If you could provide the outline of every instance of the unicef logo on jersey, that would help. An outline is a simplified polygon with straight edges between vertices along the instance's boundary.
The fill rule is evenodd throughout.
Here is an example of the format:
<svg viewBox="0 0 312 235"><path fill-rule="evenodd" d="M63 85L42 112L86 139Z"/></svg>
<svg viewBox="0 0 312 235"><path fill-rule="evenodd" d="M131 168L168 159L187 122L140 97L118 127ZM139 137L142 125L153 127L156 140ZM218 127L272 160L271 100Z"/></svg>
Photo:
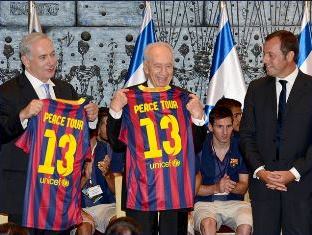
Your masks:
<svg viewBox="0 0 312 235"><path fill-rule="evenodd" d="M150 169L169 168L172 167L180 167L182 164L180 160L176 159L171 160L171 159L168 161L154 162L149 164Z"/></svg>
<svg viewBox="0 0 312 235"><path fill-rule="evenodd" d="M54 178L44 177L40 177L40 179L39 179L41 184L46 184L58 186L68 187L69 185L69 180L65 179L67 178L52 179Z"/></svg>

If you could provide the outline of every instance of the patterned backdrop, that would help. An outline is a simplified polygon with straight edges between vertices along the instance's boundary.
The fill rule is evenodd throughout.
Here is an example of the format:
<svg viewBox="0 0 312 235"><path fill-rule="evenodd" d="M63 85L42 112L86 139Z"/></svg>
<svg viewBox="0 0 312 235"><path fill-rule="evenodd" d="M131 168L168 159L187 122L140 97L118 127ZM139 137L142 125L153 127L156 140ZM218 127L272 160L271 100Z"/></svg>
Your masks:
<svg viewBox="0 0 312 235"><path fill-rule="evenodd" d="M37 10L43 29L54 41L58 56L57 78L65 80L71 83L82 96L91 96L100 106L107 106L114 92L123 86L128 67L136 39L140 30L145 5L143 1L36 1ZM206 93L214 43L218 27L218 18L220 5L218 1L156 1L151 3L153 18L156 28L157 40L169 42L175 49L175 61L174 84L186 88L200 96L204 103L206 98ZM272 31L279 29L286 29L298 34L300 27L304 3L303 1L227 1L226 5L246 84L264 74L262 60L262 46L265 36ZM21 65L18 52L18 45L21 39L27 32L28 3L24 1L1 1L0 6L0 84L21 72Z"/></svg>

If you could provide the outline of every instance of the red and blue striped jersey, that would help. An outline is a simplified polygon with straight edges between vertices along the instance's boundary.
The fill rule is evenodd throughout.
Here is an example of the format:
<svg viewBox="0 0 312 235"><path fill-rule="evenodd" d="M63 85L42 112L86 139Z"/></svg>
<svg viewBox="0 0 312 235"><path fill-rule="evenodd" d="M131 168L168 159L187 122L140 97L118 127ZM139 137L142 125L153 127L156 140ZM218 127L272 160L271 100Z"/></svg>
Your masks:
<svg viewBox="0 0 312 235"><path fill-rule="evenodd" d="M82 222L81 211L81 188L80 183L83 164L86 159L91 157L89 135L88 123L84 107L84 98L77 101L43 99L43 108L41 112L29 120L27 128L23 134L15 144L29 154L29 160L27 174L27 178L24 202L22 225L26 227L58 231L67 229L72 226Z"/></svg>
<svg viewBox="0 0 312 235"><path fill-rule="evenodd" d="M127 93L128 104L124 107L123 112L121 128L119 139L127 145L126 160L126 180L127 194L126 207L132 209L143 211L155 211L186 208L193 208L195 185L195 158L193 142L191 117L186 105L189 100L189 93L179 87L148 88L141 85L136 87L131 88Z"/></svg>

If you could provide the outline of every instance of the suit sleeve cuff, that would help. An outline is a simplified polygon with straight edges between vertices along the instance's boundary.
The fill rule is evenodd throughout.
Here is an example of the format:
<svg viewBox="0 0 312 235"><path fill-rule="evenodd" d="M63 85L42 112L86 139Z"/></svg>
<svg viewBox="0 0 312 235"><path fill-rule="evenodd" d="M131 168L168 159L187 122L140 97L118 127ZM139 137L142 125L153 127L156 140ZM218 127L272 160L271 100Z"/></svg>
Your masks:
<svg viewBox="0 0 312 235"><path fill-rule="evenodd" d="M265 170L264 165L259 167L254 171L253 178L259 179L259 177L257 177L257 173L261 170Z"/></svg>
<svg viewBox="0 0 312 235"><path fill-rule="evenodd" d="M206 115L204 113L204 117L203 115L202 119L198 119L191 117L193 118L191 118L193 123L197 126L204 126L206 124L207 120L208 119Z"/></svg>
<svg viewBox="0 0 312 235"><path fill-rule="evenodd" d="M295 181L299 182L301 177L301 176L297 170L295 170L297 169L293 167L289 170L295 177Z"/></svg>
<svg viewBox="0 0 312 235"><path fill-rule="evenodd" d="M91 122L91 121L88 122L89 128L94 130L94 128L95 130L98 122L98 118L95 119L95 120Z"/></svg>
<svg viewBox="0 0 312 235"><path fill-rule="evenodd" d="M24 119L26 120L21 121L21 124L24 130L26 129L28 123L28 119Z"/></svg>
<svg viewBox="0 0 312 235"><path fill-rule="evenodd" d="M111 109L109 109L109 112L111 116L115 119L120 119L122 115L122 110L118 112L115 111Z"/></svg>

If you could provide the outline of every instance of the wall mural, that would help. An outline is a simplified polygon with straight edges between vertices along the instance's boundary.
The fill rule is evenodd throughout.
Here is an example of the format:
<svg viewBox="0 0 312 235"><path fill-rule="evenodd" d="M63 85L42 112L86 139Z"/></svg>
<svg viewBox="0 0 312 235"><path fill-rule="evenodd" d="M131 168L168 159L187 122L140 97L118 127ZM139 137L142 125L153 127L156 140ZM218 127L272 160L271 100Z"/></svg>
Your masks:
<svg viewBox="0 0 312 235"><path fill-rule="evenodd" d="M37 10L43 29L54 41L58 57L58 65L56 77L70 82L81 95L90 97L101 106L108 106L113 93L123 86L135 41L140 29L144 8L144 2L140 1L94 1L49 1L41 2L36 2ZM156 1L151 3L157 39L168 42L174 47L175 55L174 83L195 93L205 102L206 94L214 44L218 27L219 1ZM297 34L300 29L303 7L303 1L226 1L229 17L246 84L248 85L250 81L264 75L262 60L262 46L265 36L272 31L279 29L287 29ZM27 34L28 3L21 1L0 2L0 85L22 71L18 50L18 45L23 35Z"/></svg>

